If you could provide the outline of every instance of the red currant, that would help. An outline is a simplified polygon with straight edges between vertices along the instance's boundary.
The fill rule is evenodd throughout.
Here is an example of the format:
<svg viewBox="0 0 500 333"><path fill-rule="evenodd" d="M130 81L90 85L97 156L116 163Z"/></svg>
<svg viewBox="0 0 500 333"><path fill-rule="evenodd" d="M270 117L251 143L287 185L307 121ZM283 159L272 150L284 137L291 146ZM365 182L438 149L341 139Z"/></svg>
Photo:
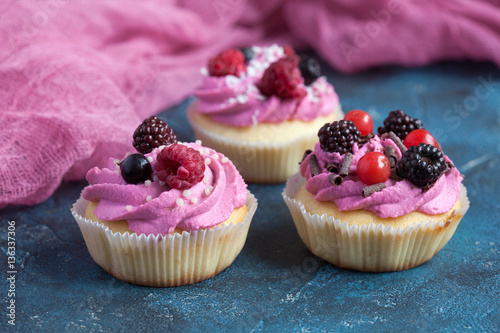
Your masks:
<svg viewBox="0 0 500 333"><path fill-rule="evenodd" d="M385 155L379 152L368 152L358 161L357 168L357 173L359 180L367 185L371 185L379 183L384 183L389 178L391 169L389 160Z"/></svg>
<svg viewBox="0 0 500 333"><path fill-rule="evenodd" d="M427 130L423 129L417 129L412 131L405 137L404 141L404 145L408 148L411 146L418 146L418 144L423 143L429 144L439 149L439 148L438 144L436 140Z"/></svg>
<svg viewBox="0 0 500 333"><path fill-rule="evenodd" d="M372 118L367 112L360 110L351 110L345 115L344 120L348 120L352 121L360 132L362 136L373 133L373 127L374 127Z"/></svg>

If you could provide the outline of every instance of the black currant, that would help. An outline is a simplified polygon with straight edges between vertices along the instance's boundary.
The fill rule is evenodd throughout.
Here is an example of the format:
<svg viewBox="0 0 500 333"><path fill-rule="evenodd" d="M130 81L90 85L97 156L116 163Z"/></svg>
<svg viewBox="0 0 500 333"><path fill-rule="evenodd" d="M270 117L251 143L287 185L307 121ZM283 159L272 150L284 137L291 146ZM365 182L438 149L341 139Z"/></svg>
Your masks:
<svg viewBox="0 0 500 333"><path fill-rule="evenodd" d="M145 156L139 153L135 153L130 155L120 162L120 169L122 177L128 184L136 184L141 183L150 178L153 170L151 165Z"/></svg>

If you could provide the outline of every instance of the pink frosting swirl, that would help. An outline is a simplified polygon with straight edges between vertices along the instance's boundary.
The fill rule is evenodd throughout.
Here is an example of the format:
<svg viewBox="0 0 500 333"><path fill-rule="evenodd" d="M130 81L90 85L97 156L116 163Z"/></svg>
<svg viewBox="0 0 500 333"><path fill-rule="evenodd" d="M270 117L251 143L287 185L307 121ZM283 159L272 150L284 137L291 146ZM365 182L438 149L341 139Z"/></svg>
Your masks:
<svg viewBox="0 0 500 333"><path fill-rule="evenodd" d="M386 188L363 199L362 190L366 185L357 178L356 171L358 160L369 151L378 151L382 152L387 145L393 145L399 160L402 156L401 152L391 139L381 139L376 136L360 148L355 144L353 148L353 159L349 172L340 186L334 186L328 181L329 173L325 166L330 163L342 164L344 156L337 153L330 153L322 150L318 142L315 147L314 152L308 155L301 164L300 171L302 176L306 177L306 190L315 195L315 199L319 201L329 201L335 203L340 211L348 211L361 209L370 211L383 218L401 216L413 211L416 211L430 215L445 213L452 209L460 195L460 185L463 179L457 169L453 168L448 172L443 174L429 190L425 191L416 187L406 179L399 181L389 179L385 182ZM309 159L312 154L317 156L320 173L316 176L311 178ZM445 160L450 161L446 155Z"/></svg>
<svg viewBox="0 0 500 333"><path fill-rule="evenodd" d="M308 95L301 99L281 99L275 96L267 97L261 94L256 85L260 80L266 68L271 64L284 56L283 48L277 45L267 47L253 47L254 56L247 65L247 72L238 77L231 75L220 77L205 76L201 87L194 93L198 100L197 112L208 115L215 121L229 126L246 127L261 123L278 123L288 120L295 120L310 121L319 116L325 116L336 111L339 103L339 99L332 85L328 83L324 77L319 78L309 86L303 86ZM204 75L207 69L203 69Z"/></svg>
<svg viewBox="0 0 500 333"><path fill-rule="evenodd" d="M88 171L87 178L90 185L83 191L83 197L90 201L100 201L94 212L97 217L103 220L127 220L130 229L138 234L165 234L173 232L176 227L185 230L195 230L216 225L226 220L235 209L245 205L247 194L246 185L231 161L221 154L194 143L188 143L187 145L201 152L206 164L204 180L187 190L174 189L158 181L155 170L152 175L153 181L147 181L143 184L127 184L117 171L117 160L110 158L106 168L100 169L96 167ZM145 155L153 166L153 171L159 149Z"/></svg>

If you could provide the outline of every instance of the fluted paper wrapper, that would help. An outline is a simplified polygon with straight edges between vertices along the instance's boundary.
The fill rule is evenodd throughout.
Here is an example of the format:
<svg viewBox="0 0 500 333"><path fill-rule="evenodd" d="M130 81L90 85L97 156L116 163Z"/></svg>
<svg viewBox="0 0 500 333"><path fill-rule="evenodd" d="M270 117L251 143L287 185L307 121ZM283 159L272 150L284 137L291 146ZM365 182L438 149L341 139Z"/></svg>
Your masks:
<svg viewBox="0 0 500 333"><path fill-rule="evenodd" d="M240 140L230 139L219 133L213 132L197 124L189 114L194 111L196 105L194 104L188 109L188 119L194 131L196 138L202 141L204 145L222 153L232 161L246 182L261 183L271 183L284 182L297 171L297 164L302 160L304 152L308 149L313 149L318 139L316 130L308 135L299 136L287 142L252 142ZM342 118L342 112L339 108L335 114L338 117Z"/></svg>
<svg viewBox="0 0 500 333"><path fill-rule="evenodd" d="M466 189L462 184L460 193L461 208L452 215L450 219L443 221L418 221L404 228L372 224L359 226L349 224L331 216L323 215L312 215L306 211L302 203L294 199L297 192L305 180L300 174L296 174L289 179L283 192L283 197L290 211L299 235L310 251L319 257L337 266L349 269L372 272L384 272L405 270L422 264L431 259L450 239L454 233L461 219L469 207L469 201L466 194Z"/></svg>
<svg viewBox="0 0 500 333"><path fill-rule="evenodd" d="M89 202L82 197L73 205L72 213L79 226L90 254L96 263L113 276L124 281L145 286L164 287L178 286L191 284L211 278L230 266L243 247L246 239L251 220L257 208L257 200L249 191L246 203L248 211L242 222L187 232L164 235L139 235L127 232L123 234L112 231L101 223L89 220L83 217L84 211Z"/></svg>

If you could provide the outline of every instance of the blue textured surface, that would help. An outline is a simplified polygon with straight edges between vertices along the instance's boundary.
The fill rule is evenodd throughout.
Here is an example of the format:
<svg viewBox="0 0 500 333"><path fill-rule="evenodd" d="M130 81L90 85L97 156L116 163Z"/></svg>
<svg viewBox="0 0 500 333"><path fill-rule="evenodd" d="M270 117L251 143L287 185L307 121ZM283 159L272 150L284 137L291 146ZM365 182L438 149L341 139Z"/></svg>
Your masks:
<svg viewBox="0 0 500 333"><path fill-rule="evenodd" d="M132 285L116 280L94 263L86 248L81 234L69 211L86 182L64 183L50 199L34 207L9 207L1 210L2 286L0 290L3 300L7 300L6 266L5 262L7 221L15 220L17 242L16 329L20 331L138 331L205 331L210 327L229 332L266 331L390 331L395 332L418 331L470 331L493 332L499 330L500 262L499 202L500 184L500 70L489 63L440 63L416 69L385 67L346 77L327 70L328 79L335 85L345 110L359 108L372 112L377 126L391 109L401 109L422 120L465 176L471 207L450 242L431 261L417 268L397 273L369 274L339 269L314 257L300 241L288 211L280 195L284 185L250 185L250 190L259 198L259 208L252 223L245 247L232 266L214 278L194 285L175 288L151 288ZM185 120L185 103L160 115L171 124L181 140L193 140L193 135ZM9 329L6 305L2 303L0 330Z"/></svg>

